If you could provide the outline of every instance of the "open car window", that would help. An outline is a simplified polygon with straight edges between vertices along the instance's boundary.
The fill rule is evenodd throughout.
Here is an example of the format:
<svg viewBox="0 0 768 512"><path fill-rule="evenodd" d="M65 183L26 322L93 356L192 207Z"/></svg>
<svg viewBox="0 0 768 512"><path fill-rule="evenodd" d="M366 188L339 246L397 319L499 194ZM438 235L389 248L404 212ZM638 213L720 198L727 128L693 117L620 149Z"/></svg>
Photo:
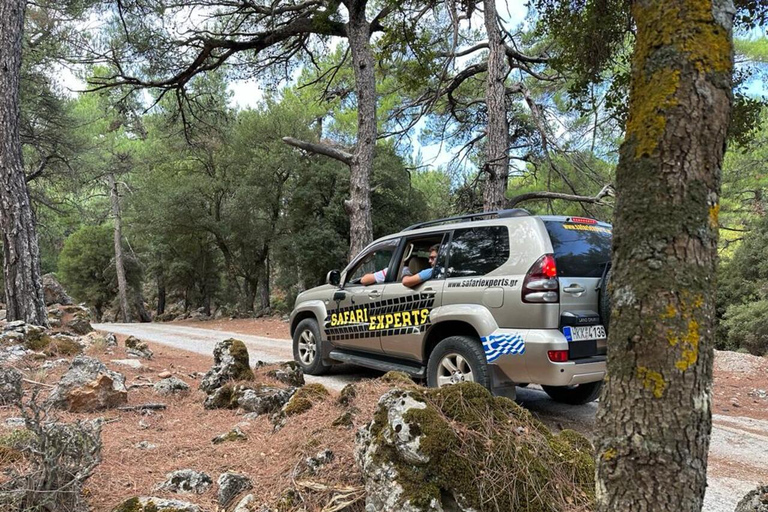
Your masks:
<svg viewBox="0 0 768 512"><path fill-rule="evenodd" d="M352 267L346 272L346 284L353 285L359 284L363 275L380 271L388 270L391 264L399 242L399 239L385 241L373 247L354 263Z"/></svg>

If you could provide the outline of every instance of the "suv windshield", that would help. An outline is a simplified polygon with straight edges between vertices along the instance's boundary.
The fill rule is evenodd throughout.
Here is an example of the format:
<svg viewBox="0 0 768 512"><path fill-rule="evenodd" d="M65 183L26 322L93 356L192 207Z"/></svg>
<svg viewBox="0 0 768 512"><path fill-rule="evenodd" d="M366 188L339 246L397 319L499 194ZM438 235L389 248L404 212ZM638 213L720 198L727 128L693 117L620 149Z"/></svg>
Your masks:
<svg viewBox="0 0 768 512"><path fill-rule="evenodd" d="M563 221L544 221L553 246L558 277L601 277L605 264L611 260L611 243L612 233L610 227L601 225L574 223Z"/></svg>

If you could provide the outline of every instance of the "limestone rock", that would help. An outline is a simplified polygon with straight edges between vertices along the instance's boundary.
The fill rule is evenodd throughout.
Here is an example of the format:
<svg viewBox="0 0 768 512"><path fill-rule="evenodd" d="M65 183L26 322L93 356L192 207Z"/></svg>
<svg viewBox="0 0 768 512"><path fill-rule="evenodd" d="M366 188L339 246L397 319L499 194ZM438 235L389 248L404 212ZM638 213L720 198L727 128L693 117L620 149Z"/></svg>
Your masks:
<svg viewBox="0 0 768 512"><path fill-rule="evenodd" d="M112 510L112 512L204 512L199 506L184 501L153 497L133 497L123 502Z"/></svg>
<svg viewBox="0 0 768 512"><path fill-rule="evenodd" d="M105 339L107 343L107 346L111 348L116 347L118 346L117 339L115 335L115 334L110 332L106 334Z"/></svg>
<svg viewBox="0 0 768 512"><path fill-rule="evenodd" d="M149 347L147 343L133 336L129 336L125 341L126 351L129 355L133 355L140 358L149 359L153 358L153 353Z"/></svg>
<svg viewBox="0 0 768 512"><path fill-rule="evenodd" d="M6 346L0 347L0 364L5 364L15 362L32 353L32 352L21 345L15 344Z"/></svg>
<svg viewBox="0 0 768 512"><path fill-rule="evenodd" d="M174 394L180 392L189 391L190 387L183 381L175 377L168 377L170 378L165 378L159 381L154 384L154 389L157 393L165 395Z"/></svg>
<svg viewBox="0 0 768 512"><path fill-rule="evenodd" d="M209 394L222 386L227 382L233 380L252 380L254 376L249 364L249 358L247 349L242 341L234 339L228 339L218 343L214 349L213 353L214 357L214 365L205 375L200 385L200 389Z"/></svg>
<svg viewBox="0 0 768 512"><path fill-rule="evenodd" d="M289 361L280 364L278 368L267 372L267 376L275 379L289 386L296 387L304 386L305 382L303 371L298 363L294 361Z"/></svg>
<svg viewBox="0 0 768 512"><path fill-rule="evenodd" d="M46 329L40 326L28 324L22 320L18 320L9 323L4 326L2 335L0 333L0 343L5 345L20 344L31 350L41 350L46 345Z"/></svg>
<svg viewBox="0 0 768 512"><path fill-rule="evenodd" d="M157 448L157 445L151 443L147 441L141 441L135 445L135 448L143 450L152 450Z"/></svg>
<svg viewBox="0 0 768 512"><path fill-rule="evenodd" d="M325 449L312 457L308 457L305 461L307 466L308 471L312 474L316 474L321 467L333 461L334 457L334 453L329 449Z"/></svg>
<svg viewBox="0 0 768 512"><path fill-rule="evenodd" d="M768 485L762 485L751 491L738 502L735 512L768 512Z"/></svg>
<svg viewBox="0 0 768 512"><path fill-rule="evenodd" d="M22 397L22 382L23 376L21 372L12 367L6 366L0 366L0 405L14 405L20 402Z"/></svg>
<svg viewBox="0 0 768 512"><path fill-rule="evenodd" d="M127 391L124 384L124 376L120 373L108 370L106 366L98 360L85 356L77 356L73 360L69 368L49 396L48 402L57 407L66 408L75 412L91 411L124 405L127 401Z"/></svg>
<svg viewBox="0 0 768 512"><path fill-rule="evenodd" d="M232 409L240 408L249 413L268 414L279 411L294 393L295 389L286 389L260 385L226 385L217 389L207 397L203 407L207 409L227 408Z"/></svg>
<svg viewBox="0 0 768 512"><path fill-rule="evenodd" d="M64 323L64 326L68 329L77 334L83 335L94 331L89 321L88 313L78 313L73 316L70 320Z"/></svg>
<svg viewBox="0 0 768 512"><path fill-rule="evenodd" d="M45 304L48 306L55 304L69 305L73 304L73 300L67 293L63 286L59 282L55 275L55 274L50 273L42 276L42 283L43 287Z"/></svg>
<svg viewBox="0 0 768 512"><path fill-rule="evenodd" d="M232 512L251 512L255 509L253 507L255 503L255 498L252 494L248 494L237 503Z"/></svg>
<svg viewBox="0 0 768 512"><path fill-rule="evenodd" d="M130 367L134 369L140 369L145 366L139 361L135 359L118 359L116 360L111 360L112 363L117 364L122 366L126 366Z"/></svg>
<svg viewBox="0 0 768 512"><path fill-rule="evenodd" d="M590 506L594 499L594 450L588 440L576 432L565 430L555 435L514 402L502 397L494 397L484 388L474 383L463 383L436 389L419 389L412 386L393 390L381 397L372 422L358 431L355 442L355 457L361 469L366 491L366 511L393 510L412 512L419 511L474 511L483 509L483 500L492 497L495 509L514 510L518 502L536 510L572 510ZM488 439L494 439L493 449L488 450ZM487 475L505 475L501 480Z"/></svg>
<svg viewBox="0 0 768 512"><path fill-rule="evenodd" d="M244 491L252 489L253 485L251 479L244 475L233 472L227 472L220 475L217 482L219 488L217 498L219 505L224 508Z"/></svg>
<svg viewBox="0 0 768 512"><path fill-rule="evenodd" d="M15 429L24 428L26 425L25 419L21 417L11 417L5 419L4 423L3 423L5 427Z"/></svg>
<svg viewBox="0 0 768 512"><path fill-rule="evenodd" d="M155 490L162 490L181 493L191 493L202 494L213 484L212 479L206 473L188 469L183 469L171 472L166 475L166 480L157 486Z"/></svg>
<svg viewBox="0 0 768 512"><path fill-rule="evenodd" d="M212 441L213 445L220 444L225 442L238 441L244 441L248 439L247 435L238 427L236 427L226 433L219 435L213 438Z"/></svg>
<svg viewBox="0 0 768 512"><path fill-rule="evenodd" d="M45 370L50 370L56 368L60 366L68 365L70 361L67 359L62 358L54 360L47 361L40 367Z"/></svg>

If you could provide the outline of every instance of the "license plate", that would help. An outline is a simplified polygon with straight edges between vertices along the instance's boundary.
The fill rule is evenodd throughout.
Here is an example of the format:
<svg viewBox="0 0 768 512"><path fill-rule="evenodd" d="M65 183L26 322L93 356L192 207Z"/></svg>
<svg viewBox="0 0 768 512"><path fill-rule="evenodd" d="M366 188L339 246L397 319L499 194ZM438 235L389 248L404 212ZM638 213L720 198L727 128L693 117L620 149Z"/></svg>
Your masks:
<svg viewBox="0 0 768 512"><path fill-rule="evenodd" d="M562 329L566 339L570 342L602 339L606 339L606 334L604 326L600 325L595 325L593 326L566 326Z"/></svg>

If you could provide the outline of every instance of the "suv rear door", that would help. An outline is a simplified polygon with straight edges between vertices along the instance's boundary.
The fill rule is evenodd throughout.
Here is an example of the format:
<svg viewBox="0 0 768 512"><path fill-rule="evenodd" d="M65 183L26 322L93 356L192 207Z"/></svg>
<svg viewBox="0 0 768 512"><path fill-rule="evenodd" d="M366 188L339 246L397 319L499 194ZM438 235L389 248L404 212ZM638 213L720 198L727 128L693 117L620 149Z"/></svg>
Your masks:
<svg viewBox="0 0 768 512"><path fill-rule="evenodd" d="M600 282L604 271L611 258L611 225L590 219L578 217L568 217L559 219L545 218L544 222L552 244L559 284L560 310L560 328L569 340L569 359L606 354L605 330L599 315L599 294Z"/></svg>

